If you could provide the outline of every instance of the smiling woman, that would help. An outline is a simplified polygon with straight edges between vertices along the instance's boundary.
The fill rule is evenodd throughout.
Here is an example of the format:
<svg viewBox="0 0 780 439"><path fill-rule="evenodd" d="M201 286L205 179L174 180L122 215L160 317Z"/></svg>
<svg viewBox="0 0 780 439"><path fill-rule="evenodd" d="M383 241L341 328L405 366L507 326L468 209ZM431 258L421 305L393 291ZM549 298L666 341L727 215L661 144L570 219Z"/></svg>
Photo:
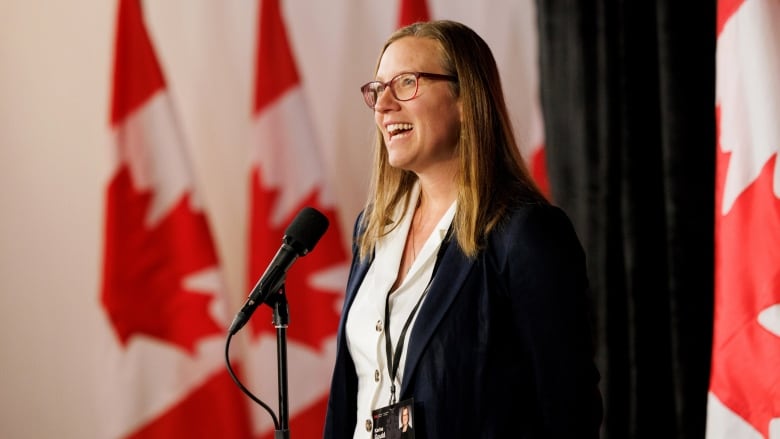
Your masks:
<svg viewBox="0 0 780 439"><path fill-rule="evenodd" d="M3 1L0 16L0 164L0 210L0 292L0 313L4 402L0 437L108 438L138 410L148 419L165 404L131 401L127 394L112 391L113 372L119 368L132 376L184 388L183 368L169 374L159 367L140 368L106 359L118 341L99 299L105 210L104 197L113 167L113 136L108 122L116 15L119 0L83 0L42 9L33 2ZM208 217L231 306L199 308L205 312L226 314L239 308L251 286L248 265L248 153L256 132L250 112L256 74L257 2L197 2L173 0L166 2L143 1L144 19L164 73L168 90L201 193L196 201ZM368 2L355 9L353 0L334 0L326 2L280 2L317 142L311 146L323 149L324 170L335 186L328 196L338 204L338 216L352 219L361 209L368 185L371 151L365 140L373 133L372 114L358 94L358 86L372 78L377 49L396 24L398 1ZM535 73L523 60L533 60L533 52L517 53L518 44L534 47L515 32L527 29L529 0L499 0L488 2L454 2L436 13L466 20L481 30L496 45L503 70L517 79ZM321 429L323 415L310 417L311 407L324 407L335 344L334 333L292 352L306 360L291 362L291 415L314 420L310 423ZM320 318L338 313L348 269L341 267L308 279L325 290L314 303L316 319L303 318L300 307L291 306L292 326L312 325L321 330ZM275 349L249 351L247 357L264 365L262 369L245 365L253 390L275 389L277 380L266 372ZM293 128L274 126L276 135L299 136L299 113L292 112ZM345 250L349 249L352 222L341 221ZM530 100L522 87L515 87L513 104ZM188 354L175 346L164 355L177 358ZM209 296L197 289L192 298L203 304ZM297 163L309 165L309 155L296 154ZM32 325L27 309L41 311ZM335 223L323 240L337 237ZM269 429L270 420L262 418L258 430ZM527 113L516 112L517 119L527 125ZM216 363L198 365L219 368L224 364L219 357ZM163 356L156 354L138 360L158 361ZM199 276L196 281L216 281L217 277ZM219 404L205 404L204 409L227 408ZM288 284L291 297L301 291ZM226 387L243 397L230 381ZM137 350L137 336L128 345ZM196 349L213 348L196 342ZM433 83L421 77L420 86ZM139 79L137 69L127 73Z"/></svg>
<svg viewBox="0 0 780 439"><path fill-rule="evenodd" d="M547 201L530 176L521 157L511 127L495 60L485 41L471 29L459 22L445 20L416 23L394 32L383 47L374 80L360 87L366 104L375 112L376 136L373 178L367 203L356 221L352 264L341 321L324 438L383 437L389 417L401 406L401 419L415 418L414 430L422 437L505 437L598 438L602 415L598 372L594 364L585 255L567 215Z"/></svg>

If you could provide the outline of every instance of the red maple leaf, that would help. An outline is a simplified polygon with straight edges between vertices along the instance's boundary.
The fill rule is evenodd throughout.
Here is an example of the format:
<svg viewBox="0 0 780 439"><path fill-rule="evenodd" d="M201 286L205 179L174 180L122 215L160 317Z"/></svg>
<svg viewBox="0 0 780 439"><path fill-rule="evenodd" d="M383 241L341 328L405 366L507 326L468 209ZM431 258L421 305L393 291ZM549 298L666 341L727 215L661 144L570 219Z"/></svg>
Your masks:
<svg viewBox="0 0 780 439"><path fill-rule="evenodd" d="M780 362L780 338L760 325L758 315L770 306L780 303L780 202L773 193L772 182L777 156L773 156L764 166L760 175L736 200L730 211L725 215L720 214L729 153L718 156L716 236L716 251L715 274L716 300L712 366L711 389L727 407L749 423L767 438L770 419L780 417L780 395L777 391L777 383L780 378L777 367Z"/></svg>
<svg viewBox="0 0 780 439"><path fill-rule="evenodd" d="M336 213L333 209L324 209L318 204L319 192L315 191L305 198L300 200L299 204L282 223L281 227L273 227L269 221L269 212L273 211L278 194L276 190L268 190L260 186L261 177L256 168L251 175L252 198L251 227L249 266L249 285L254 285L272 260L281 245L285 230L299 210L307 206L313 207L323 213L329 220L330 226L313 250L298 259L288 271L285 283L285 296L288 302L289 318L288 337L309 346L313 349L320 349L324 340L336 332L339 320L339 303L343 298L343 290L334 291L317 288L312 281L314 277L328 270L348 262ZM253 335L258 336L267 331L275 334L275 328L272 324L272 308L264 303L257 309L252 318Z"/></svg>
<svg viewBox="0 0 780 439"><path fill-rule="evenodd" d="M143 335L179 346L190 354L194 353L194 344L203 337L224 333L224 328L211 317L208 308L214 296L186 290L184 283L186 277L202 270L217 266L217 259L205 216L190 209L189 194L184 195L159 223L150 228L144 223L153 193L135 191L127 166L123 166L110 183L107 194L104 267L101 300L119 340L125 346L133 335Z"/></svg>

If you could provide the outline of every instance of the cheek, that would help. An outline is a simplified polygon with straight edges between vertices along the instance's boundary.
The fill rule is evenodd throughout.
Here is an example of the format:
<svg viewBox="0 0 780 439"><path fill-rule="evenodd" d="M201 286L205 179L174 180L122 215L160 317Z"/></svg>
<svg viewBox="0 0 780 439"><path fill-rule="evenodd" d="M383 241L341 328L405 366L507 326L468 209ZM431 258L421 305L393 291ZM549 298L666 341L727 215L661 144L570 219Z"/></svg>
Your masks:
<svg viewBox="0 0 780 439"><path fill-rule="evenodd" d="M444 139L445 143L454 147L458 142L460 137L461 129L461 123L458 114L452 114L445 118L442 118L441 135Z"/></svg>
<svg viewBox="0 0 780 439"><path fill-rule="evenodd" d="M461 126L461 107L458 102L454 102L451 100L447 100L431 110L432 120L436 124L441 135L446 136L448 141L457 140L460 134Z"/></svg>

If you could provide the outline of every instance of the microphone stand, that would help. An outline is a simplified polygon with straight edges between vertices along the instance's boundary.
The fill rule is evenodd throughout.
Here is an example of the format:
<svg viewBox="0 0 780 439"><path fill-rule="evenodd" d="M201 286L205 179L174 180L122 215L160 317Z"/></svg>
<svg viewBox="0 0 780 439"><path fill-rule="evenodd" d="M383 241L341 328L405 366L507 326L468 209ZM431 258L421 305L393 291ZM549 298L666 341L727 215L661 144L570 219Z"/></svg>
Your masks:
<svg viewBox="0 0 780 439"><path fill-rule="evenodd" d="M289 428L288 391L286 331L289 323L289 316L288 303L286 298L284 285L283 283L277 294L273 295L268 299L273 301L273 324L276 328L277 338L278 396L279 398L279 429L275 431L274 439L290 439Z"/></svg>

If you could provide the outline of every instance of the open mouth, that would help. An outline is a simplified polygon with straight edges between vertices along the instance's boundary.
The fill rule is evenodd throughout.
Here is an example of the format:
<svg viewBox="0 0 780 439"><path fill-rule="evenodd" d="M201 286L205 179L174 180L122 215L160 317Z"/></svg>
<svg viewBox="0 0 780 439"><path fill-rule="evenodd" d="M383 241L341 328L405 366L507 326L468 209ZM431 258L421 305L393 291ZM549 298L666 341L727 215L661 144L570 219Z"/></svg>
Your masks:
<svg viewBox="0 0 780 439"><path fill-rule="evenodd" d="M387 131L391 140L397 136L405 134L411 131L413 127L412 124L406 123L396 123L387 125Z"/></svg>

